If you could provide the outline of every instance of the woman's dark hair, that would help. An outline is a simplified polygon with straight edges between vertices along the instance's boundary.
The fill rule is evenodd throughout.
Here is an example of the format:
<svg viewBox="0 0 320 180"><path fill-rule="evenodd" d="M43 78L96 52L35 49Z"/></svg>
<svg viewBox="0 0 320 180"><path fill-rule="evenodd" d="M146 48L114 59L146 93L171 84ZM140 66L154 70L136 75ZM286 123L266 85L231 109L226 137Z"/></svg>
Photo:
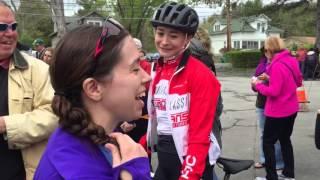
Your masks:
<svg viewBox="0 0 320 180"><path fill-rule="evenodd" d="M99 81L103 76L110 74L113 68L118 62L123 44L123 40L129 35L127 31L123 29L121 30L119 35L108 37L105 41L102 54L95 60L94 56L96 45L102 31L102 27L92 26L81 26L67 33L59 42L53 56L52 63L50 67L50 72L52 85L55 91L56 92L52 102L52 107L53 111L59 118L59 123L62 128L73 134L80 136L87 136L96 144L104 144L111 141L110 139L106 134L103 128L93 122L88 112L84 107L81 96L83 82L87 77L92 77Z"/></svg>
<svg viewBox="0 0 320 180"><path fill-rule="evenodd" d="M267 57L265 55L265 47L263 45L260 49L261 56L259 57L263 58Z"/></svg>

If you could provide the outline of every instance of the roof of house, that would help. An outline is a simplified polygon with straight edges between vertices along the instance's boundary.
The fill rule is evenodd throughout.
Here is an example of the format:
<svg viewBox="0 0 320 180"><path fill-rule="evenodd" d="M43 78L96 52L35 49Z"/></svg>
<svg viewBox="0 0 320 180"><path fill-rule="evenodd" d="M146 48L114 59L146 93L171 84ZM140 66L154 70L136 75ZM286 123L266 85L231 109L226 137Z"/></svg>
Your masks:
<svg viewBox="0 0 320 180"><path fill-rule="evenodd" d="M231 31L232 33L239 32L254 32L257 30L250 26L249 22L245 21L244 18L239 18L237 19L232 19L231 22ZM212 27L211 29L210 27L209 32L211 35L221 34L225 34L227 30L226 26L225 28L224 28L220 31L213 31ZM221 25L226 25L226 19L222 19L218 21L220 21Z"/></svg>
<svg viewBox="0 0 320 180"><path fill-rule="evenodd" d="M261 18L261 17L265 18L269 21L271 21L270 18L269 18L263 14L259 15L252 16L236 18L231 20L231 31L232 33L241 32L254 32L257 30L249 24L252 22L256 20L257 18ZM211 27L209 30L210 35L226 34L227 28L225 27L220 31L213 31L213 29ZM269 32L276 32L283 33L283 30L273 26L269 25L266 31ZM216 21L219 21L221 25L227 25L227 20L223 18L221 18Z"/></svg>
<svg viewBox="0 0 320 180"><path fill-rule="evenodd" d="M80 25L81 25L81 21L82 21L87 18L91 18L104 19L104 17L98 13L94 11L90 13L89 13L86 15L80 17L76 16L65 17L66 27L67 31L69 31L73 29L74 29ZM49 35L51 37L58 35L57 34L57 32L54 32Z"/></svg>
<svg viewBox="0 0 320 180"><path fill-rule="evenodd" d="M282 33L285 31L281 29L273 26L269 25L267 31L268 32L275 32Z"/></svg>

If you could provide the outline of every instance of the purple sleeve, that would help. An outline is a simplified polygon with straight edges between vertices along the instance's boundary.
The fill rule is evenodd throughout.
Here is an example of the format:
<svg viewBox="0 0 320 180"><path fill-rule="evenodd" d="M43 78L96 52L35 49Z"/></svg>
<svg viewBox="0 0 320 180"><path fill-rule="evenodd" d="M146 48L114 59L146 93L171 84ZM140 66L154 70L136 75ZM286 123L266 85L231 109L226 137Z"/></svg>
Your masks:
<svg viewBox="0 0 320 180"><path fill-rule="evenodd" d="M113 169L114 179L116 180L120 179L120 173L122 170L126 170L127 171L132 175L133 179L134 180L151 180L150 172L150 166L148 158L144 157L140 157L131 160L114 168Z"/></svg>

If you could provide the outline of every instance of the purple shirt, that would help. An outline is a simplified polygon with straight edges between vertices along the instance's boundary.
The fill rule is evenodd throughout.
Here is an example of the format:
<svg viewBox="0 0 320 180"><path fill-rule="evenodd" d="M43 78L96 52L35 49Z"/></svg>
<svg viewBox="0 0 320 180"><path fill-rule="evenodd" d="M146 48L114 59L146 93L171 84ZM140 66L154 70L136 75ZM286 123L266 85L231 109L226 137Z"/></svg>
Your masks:
<svg viewBox="0 0 320 180"><path fill-rule="evenodd" d="M147 158L142 157L133 159L119 166L112 168L112 166L98 146L94 144L86 137L79 137L69 133L61 128L57 128L50 138L45 152L43 155L35 174L34 179L37 180L60 180L64 179L69 180L84 179L107 180L119 180L120 170L127 170L133 177L133 179L150 180L150 166Z"/></svg>
<svg viewBox="0 0 320 180"><path fill-rule="evenodd" d="M271 64L267 68L266 72L269 76L269 85L261 84L257 84L255 88L259 92L264 95L267 96L267 100L265 108L265 115L272 117L278 117L277 118L290 116L298 111L298 102L296 92L297 87L302 86L302 76L296 59L289 54L291 53L287 50L277 53L273 58Z"/></svg>

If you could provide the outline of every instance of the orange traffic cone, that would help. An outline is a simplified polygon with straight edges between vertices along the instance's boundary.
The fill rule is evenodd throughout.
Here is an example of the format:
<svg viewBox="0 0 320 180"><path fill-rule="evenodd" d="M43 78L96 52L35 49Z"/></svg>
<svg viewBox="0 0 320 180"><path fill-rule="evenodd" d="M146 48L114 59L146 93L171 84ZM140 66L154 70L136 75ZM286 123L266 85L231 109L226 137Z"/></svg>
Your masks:
<svg viewBox="0 0 320 180"><path fill-rule="evenodd" d="M299 111L305 111L303 112L309 111L309 109L307 105L307 103L309 103L311 102L307 100L307 96L306 91L304 86L300 86L302 87L298 87L296 93L297 93L297 97L299 104Z"/></svg>

